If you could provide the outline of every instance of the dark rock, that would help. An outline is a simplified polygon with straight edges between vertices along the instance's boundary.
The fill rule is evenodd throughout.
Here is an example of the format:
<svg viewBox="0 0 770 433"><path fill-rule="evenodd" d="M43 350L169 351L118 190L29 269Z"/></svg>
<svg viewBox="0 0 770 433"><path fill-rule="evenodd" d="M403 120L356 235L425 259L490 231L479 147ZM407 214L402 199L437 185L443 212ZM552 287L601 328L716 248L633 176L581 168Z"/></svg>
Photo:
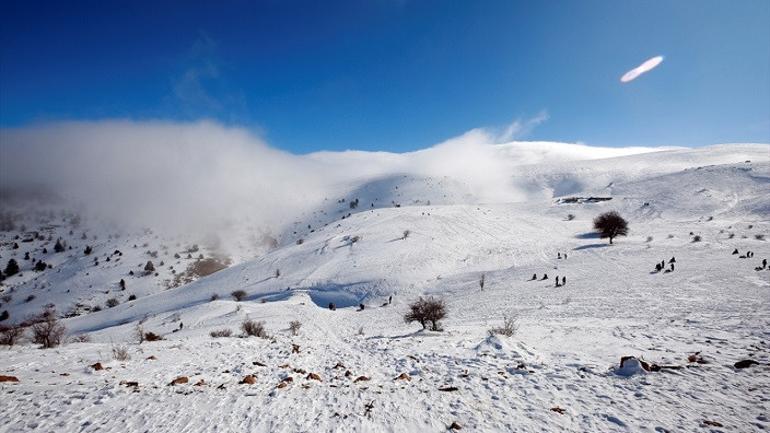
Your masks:
<svg viewBox="0 0 770 433"><path fill-rule="evenodd" d="M756 361L749 359L745 360L743 360L739 361L734 364L734 367L738 369L742 369L750 367L754 365L758 365L760 364Z"/></svg>

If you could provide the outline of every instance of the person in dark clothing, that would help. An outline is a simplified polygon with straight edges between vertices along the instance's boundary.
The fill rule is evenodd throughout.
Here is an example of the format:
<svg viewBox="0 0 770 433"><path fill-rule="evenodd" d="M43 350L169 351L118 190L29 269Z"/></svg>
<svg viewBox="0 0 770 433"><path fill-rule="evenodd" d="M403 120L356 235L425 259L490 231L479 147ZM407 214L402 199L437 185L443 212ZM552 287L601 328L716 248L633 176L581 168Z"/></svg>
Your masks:
<svg viewBox="0 0 770 433"><path fill-rule="evenodd" d="M559 276L556 276L555 279L555 287L560 287L559 278Z"/></svg>
<svg viewBox="0 0 770 433"><path fill-rule="evenodd" d="M566 285L566 276L563 276L562 279L562 285Z"/></svg>
<svg viewBox="0 0 770 433"><path fill-rule="evenodd" d="M763 269L766 268L767 264L767 259L763 259L762 263L762 267Z"/></svg>
<svg viewBox="0 0 770 433"><path fill-rule="evenodd" d="M671 263L670 266L670 270L673 272L675 269L674 263Z"/></svg>
<svg viewBox="0 0 770 433"><path fill-rule="evenodd" d="M183 329L183 322L180 322L179 326L179 330Z"/></svg>
<svg viewBox="0 0 770 433"><path fill-rule="evenodd" d="M548 279L548 275L546 274L544 274L542 280L546 280Z"/></svg>
<svg viewBox="0 0 770 433"><path fill-rule="evenodd" d="M672 257L669 261L669 263L675 263L676 261L675 257Z"/></svg>
<svg viewBox="0 0 770 433"><path fill-rule="evenodd" d="M732 253L732 255L738 255L739 253L738 249L736 247Z"/></svg>
<svg viewBox="0 0 770 433"><path fill-rule="evenodd" d="M537 278L536 273L532 276L531 280L536 280Z"/></svg>

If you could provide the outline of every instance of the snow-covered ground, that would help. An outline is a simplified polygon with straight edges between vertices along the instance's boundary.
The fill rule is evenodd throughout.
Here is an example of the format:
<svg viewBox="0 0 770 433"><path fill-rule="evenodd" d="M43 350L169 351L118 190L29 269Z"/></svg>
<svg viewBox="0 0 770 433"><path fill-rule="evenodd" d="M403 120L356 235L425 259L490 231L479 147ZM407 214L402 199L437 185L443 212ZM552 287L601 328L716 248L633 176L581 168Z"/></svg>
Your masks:
<svg viewBox="0 0 770 433"><path fill-rule="evenodd" d="M16 231L2 234L2 263L16 256L24 272L5 281L3 307L17 321L51 302L64 314L78 303L103 306L63 320L71 337L87 334L91 342L73 342L45 351L28 342L0 351L0 374L18 377L19 383L1 383L0 431L280 431L446 431L454 423L464 431L650 431L764 431L770 429L770 267L762 268L762 259L770 259L770 145L728 145L697 149L670 149L625 155L571 147L554 149L541 143L548 152L532 154L530 146L500 145L511 194L487 194L464 177L433 177L409 171L391 155L381 156L383 168L338 185L339 195L287 223L272 246L229 254L231 267L175 288L162 282L197 260L185 254L196 238L163 237L152 230L111 236L109 230L86 228L69 235L69 221L52 228L52 240L62 236L77 246L72 252L40 254L47 237L12 248ZM409 304L422 295L445 300L449 312L441 332L426 331L402 320ZM592 233L591 219L606 210L616 210L629 221L630 233L610 246ZM270 338L238 338L245 319L263 321ZM633 356L666 368L653 372L618 367L622 356ZM507 317L516 317L519 327L513 337L487 334ZM22 258L27 250L53 267L36 274ZM363 157L357 154L318 154L311 158L339 164ZM141 322L142 329L162 335L165 340L138 344L134 333ZM158 275L140 275L146 260L165 261ZM674 272L653 272L656 262L676 257ZM207 259L223 253L201 241L200 253ZM113 348L125 348L131 359L114 360ZM232 329L233 337L211 338L210 331ZM749 359L760 363L744 369L734 368L736 362ZM246 298L238 303L229 296L234 290L245 290ZM120 305L105 309L104 300L120 296ZM296 337L287 329L294 319L302 324ZM180 375L190 379L186 384L168 385ZM95 247L91 256L81 253L86 243ZM555 287L556 276L568 278L565 286ZM255 232L256 243L264 242L264 232ZM127 291L115 286L124 277ZM115 264L114 249L124 253ZM484 201L491 196L515 199ZM251 374L255 383L240 383Z"/></svg>

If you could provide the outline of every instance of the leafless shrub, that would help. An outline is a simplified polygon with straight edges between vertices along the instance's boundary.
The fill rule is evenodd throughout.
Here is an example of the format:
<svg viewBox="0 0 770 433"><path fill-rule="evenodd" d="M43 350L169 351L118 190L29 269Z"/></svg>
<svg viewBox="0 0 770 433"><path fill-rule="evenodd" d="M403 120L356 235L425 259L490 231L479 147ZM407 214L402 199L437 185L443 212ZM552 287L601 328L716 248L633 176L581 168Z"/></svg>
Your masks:
<svg viewBox="0 0 770 433"><path fill-rule="evenodd" d="M513 336L517 332L518 328L518 317L513 314L504 317L503 326L489 329L488 332L490 336L497 335L502 335L508 337Z"/></svg>
<svg viewBox="0 0 770 433"><path fill-rule="evenodd" d="M300 321L294 320L289 323L289 329L292 335L294 336L298 335L298 333L302 325Z"/></svg>
<svg viewBox="0 0 770 433"><path fill-rule="evenodd" d="M405 230L404 229L402 238L403 240L407 239L411 232L409 231L411 230Z"/></svg>
<svg viewBox="0 0 770 433"><path fill-rule="evenodd" d="M243 290L236 290L232 292L231 291L231 296L237 301L239 302L243 300L247 295L247 293Z"/></svg>
<svg viewBox="0 0 770 433"><path fill-rule="evenodd" d="M693 243L697 242L701 242L702 238L700 235L695 235L692 240Z"/></svg>
<svg viewBox="0 0 770 433"><path fill-rule="evenodd" d="M118 346L112 345L112 353L113 359L120 361L127 361L131 358L127 348L124 346Z"/></svg>
<svg viewBox="0 0 770 433"><path fill-rule="evenodd" d="M763 234L755 234L755 236L754 236L756 240L764 240L765 238Z"/></svg>
<svg viewBox="0 0 770 433"><path fill-rule="evenodd" d="M0 345L13 346L22 338L25 330L23 327L16 325L9 326L0 326Z"/></svg>
<svg viewBox="0 0 770 433"><path fill-rule="evenodd" d="M145 334L141 322L139 322L135 325L134 332L134 336L137 341L138 345L144 342L145 338Z"/></svg>
<svg viewBox="0 0 770 433"><path fill-rule="evenodd" d="M404 319L406 323L410 323L416 321L422 325L423 329L427 329L428 323L431 325L430 329L434 331L440 331L439 320L445 318L447 313L446 309L446 305L443 300L435 299L430 297L426 299L420 298L409 306L409 311L405 314Z"/></svg>
<svg viewBox="0 0 770 433"><path fill-rule="evenodd" d="M232 330L227 328L222 328L224 329L214 330L210 332L210 336L213 338L222 338L231 337L232 335Z"/></svg>
<svg viewBox="0 0 770 433"><path fill-rule="evenodd" d="M72 337L68 340L72 343L86 343L91 341L90 335L86 334L80 334Z"/></svg>
<svg viewBox="0 0 770 433"><path fill-rule="evenodd" d="M246 336L254 336L262 338L268 338L268 336L264 326L264 322L259 322L247 319L242 322L241 327L242 330Z"/></svg>
<svg viewBox="0 0 770 433"><path fill-rule="evenodd" d="M33 335L33 342L37 344L41 344L43 348L50 348L58 346L61 342L66 329L58 320L55 310L51 308L46 308L42 313L32 319L33 323L31 327Z"/></svg>
<svg viewBox="0 0 770 433"><path fill-rule="evenodd" d="M120 303L118 299L114 298L111 298L107 300L105 304L108 308L112 308L116 306Z"/></svg>

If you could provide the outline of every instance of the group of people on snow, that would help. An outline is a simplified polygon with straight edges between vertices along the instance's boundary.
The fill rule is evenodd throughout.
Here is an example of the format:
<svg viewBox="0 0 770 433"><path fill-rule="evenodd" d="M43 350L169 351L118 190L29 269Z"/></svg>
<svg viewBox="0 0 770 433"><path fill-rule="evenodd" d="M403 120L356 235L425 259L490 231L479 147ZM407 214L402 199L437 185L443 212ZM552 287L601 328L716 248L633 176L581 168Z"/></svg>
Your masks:
<svg viewBox="0 0 770 433"><path fill-rule="evenodd" d="M666 269L666 263L665 259L655 265L655 273L663 271L665 273L673 272L675 269L675 265L676 261L675 257L673 257L668 261L669 267L670 268Z"/></svg>

